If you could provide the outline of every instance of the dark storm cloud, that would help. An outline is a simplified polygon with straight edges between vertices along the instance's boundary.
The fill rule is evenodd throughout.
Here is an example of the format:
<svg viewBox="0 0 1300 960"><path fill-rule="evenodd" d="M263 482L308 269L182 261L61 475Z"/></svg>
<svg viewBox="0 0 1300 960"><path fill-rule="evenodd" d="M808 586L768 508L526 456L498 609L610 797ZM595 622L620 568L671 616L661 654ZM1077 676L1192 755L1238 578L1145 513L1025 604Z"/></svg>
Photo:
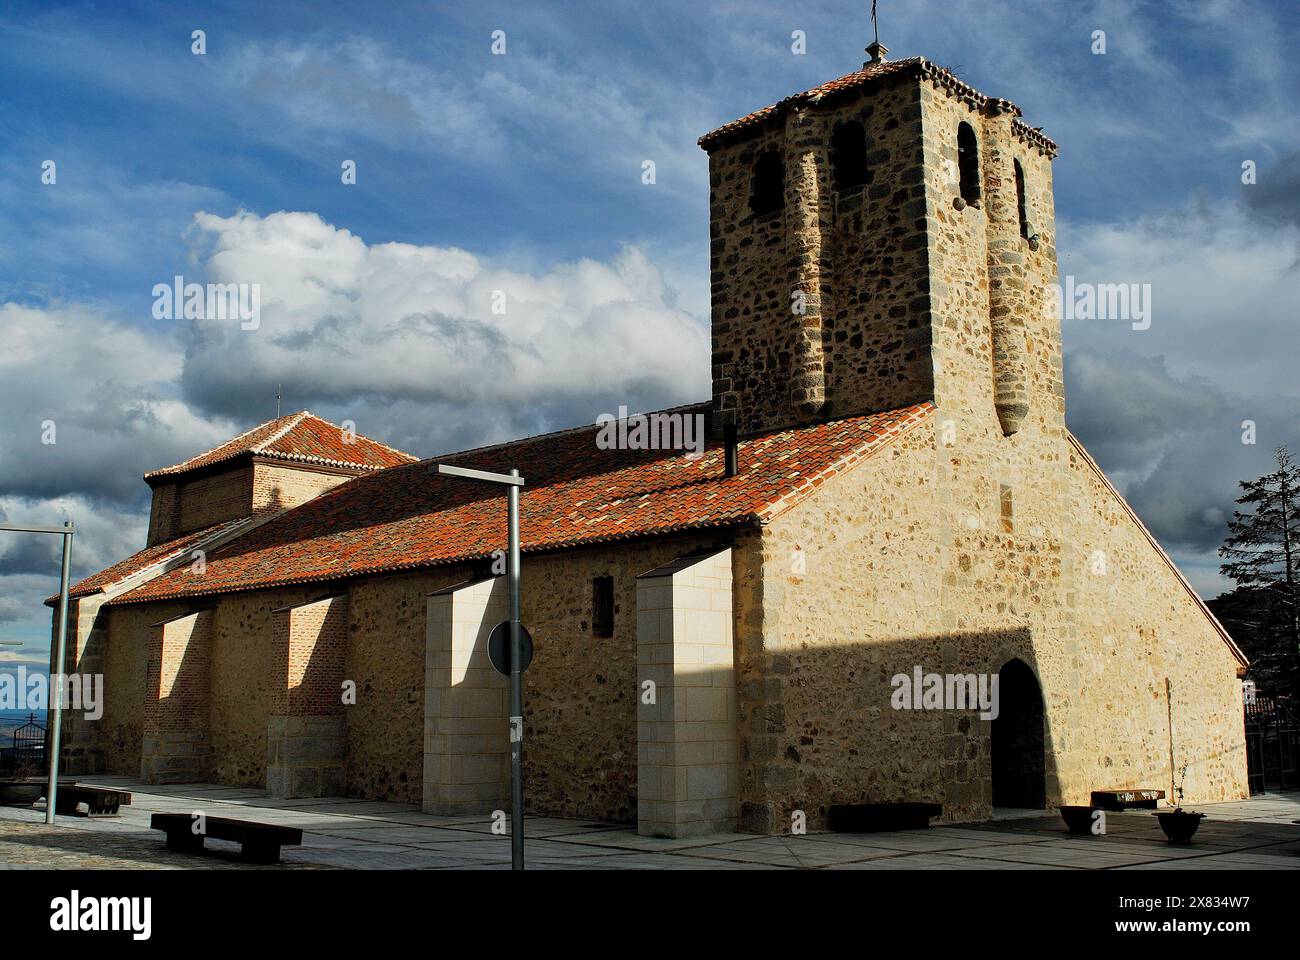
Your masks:
<svg viewBox="0 0 1300 960"><path fill-rule="evenodd" d="M1066 353L1065 370L1068 424L1089 449L1111 472L1140 470L1152 463L1152 455L1159 452L1171 439L1199 425L1222 419L1226 407L1224 395L1210 382L1200 377L1175 378L1168 373L1163 358L1127 353L1104 353L1080 348Z"/></svg>
<svg viewBox="0 0 1300 960"><path fill-rule="evenodd" d="M13 500L79 496L94 502L137 509L147 492L140 478L146 470L168 465L192 454L196 443L213 442L230 428L228 424L210 424L168 396L177 392L173 381L180 371L180 355L168 333L126 325L92 305L39 309L10 304L0 305L0 329L6 349L0 352L0 381L3 385L4 416L0 420L0 504Z"/></svg>
<svg viewBox="0 0 1300 960"><path fill-rule="evenodd" d="M1273 448L1281 444L1300 451L1300 428L1291 399L1269 395L1248 397L1227 394L1201 377L1174 377L1161 359L1077 350L1066 355L1068 425L1116 483L1147 526L1166 548L1204 553L1221 545L1241 480L1253 479L1269 470Z"/></svg>
<svg viewBox="0 0 1300 960"><path fill-rule="evenodd" d="M1257 171L1257 180L1255 184L1242 186L1247 208L1254 217L1264 224L1300 226L1300 150L1279 162Z"/></svg>
<svg viewBox="0 0 1300 960"><path fill-rule="evenodd" d="M57 570L60 561L61 537L35 534L6 533L0 547L0 577ZM19 522L10 518L0 509L0 522Z"/></svg>

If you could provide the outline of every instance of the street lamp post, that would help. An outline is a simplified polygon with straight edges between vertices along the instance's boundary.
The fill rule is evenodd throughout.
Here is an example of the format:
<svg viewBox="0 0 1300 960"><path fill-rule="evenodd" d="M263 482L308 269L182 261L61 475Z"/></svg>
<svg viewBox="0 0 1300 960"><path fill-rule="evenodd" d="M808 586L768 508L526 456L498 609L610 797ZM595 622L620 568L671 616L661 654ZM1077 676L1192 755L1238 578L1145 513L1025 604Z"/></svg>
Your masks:
<svg viewBox="0 0 1300 960"><path fill-rule="evenodd" d="M63 527L30 526L9 524L0 524L0 530L18 532L61 535L63 539L62 550L58 629L56 644L52 645L50 665L49 688L52 694L52 718L50 722L46 819L47 824L54 824L61 741L62 698L63 683L58 680L65 663L71 547L75 529L71 521L66 521Z"/></svg>
<svg viewBox="0 0 1300 960"><path fill-rule="evenodd" d="M507 475L436 463L429 471L439 475L454 476L507 486L508 557L507 573L508 585L510 666L509 683L509 728L511 763L511 785L512 869L524 870L523 809L524 805L523 768L522 671L522 636L520 602L521 581L520 570L519 491L525 482L516 468Z"/></svg>

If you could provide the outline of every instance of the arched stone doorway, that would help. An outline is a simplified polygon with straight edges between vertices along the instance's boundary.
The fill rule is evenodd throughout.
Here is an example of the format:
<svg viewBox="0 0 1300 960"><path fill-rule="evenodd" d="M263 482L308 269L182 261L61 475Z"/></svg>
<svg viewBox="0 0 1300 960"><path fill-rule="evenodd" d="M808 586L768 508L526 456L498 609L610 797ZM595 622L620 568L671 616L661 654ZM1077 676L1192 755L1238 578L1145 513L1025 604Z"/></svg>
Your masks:
<svg viewBox="0 0 1300 960"><path fill-rule="evenodd" d="M992 722L992 791L994 807L1029 809L1044 809L1046 799L1045 776L1043 699L1038 681L1030 667L1019 659L1013 659L1003 666L999 674L998 714Z"/></svg>

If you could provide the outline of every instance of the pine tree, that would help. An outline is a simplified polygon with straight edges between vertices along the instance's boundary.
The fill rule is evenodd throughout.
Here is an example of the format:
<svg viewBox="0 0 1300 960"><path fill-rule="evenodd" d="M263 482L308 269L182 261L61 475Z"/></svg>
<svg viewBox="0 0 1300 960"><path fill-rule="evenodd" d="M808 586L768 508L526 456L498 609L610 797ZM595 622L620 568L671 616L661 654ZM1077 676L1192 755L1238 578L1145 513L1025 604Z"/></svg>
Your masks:
<svg viewBox="0 0 1300 960"><path fill-rule="evenodd" d="M1249 512L1235 511L1229 523L1229 534L1220 552L1222 573L1237 583L1239 593L1253 598L1257 606L1250 620L1258 648L1253 653L1258 678L1275 682L1280 693L1289 688L1295 702L1300 703L1300 469L1284 446L1274 451L1277 470L1252 481L1239 482L1244 494L1235 502L1249 508Z"/></svg>

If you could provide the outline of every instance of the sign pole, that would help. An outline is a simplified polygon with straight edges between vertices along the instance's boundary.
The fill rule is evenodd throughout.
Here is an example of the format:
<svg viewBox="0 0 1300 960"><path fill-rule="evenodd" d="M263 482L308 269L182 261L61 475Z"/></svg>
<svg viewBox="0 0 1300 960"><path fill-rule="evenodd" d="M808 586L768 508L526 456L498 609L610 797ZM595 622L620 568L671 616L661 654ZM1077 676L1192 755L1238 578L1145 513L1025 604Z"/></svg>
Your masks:
<svg viewBox="0 0 1300 960"><path fill-rule="evenodd" d="M65 664L71 550L75 527L71 521L65 521L62 528L42 525L0 524L0 531L59 535L63 538L57 642L52 640L50 654L49 687L52 701L49 708L52 714L47 735L48 765L46 824L55 823L55 814L61 734L61 716L63 683L57 682Z"/></svg>
<svg viewBox="0 0 1300 960"><path fill-rule="evenodd" d="M49 778L47 789L46 824L54 824L61 746L62 697L64 688L61 678L65 666L71 548L73 533L71 521L64 523L59 610L59 625L56 648L52 652L50 672L50 688L53 714L51 724L49 768Z"/></svg>
<svg viewBox="0 0 1300 960"><path fill-rule="evenodd" d="M510 640L510 718L511 776L512 870L524 870L524 845L523 812L524 807L523 756L521 607L520 597L521 587L519 518L519 486L511 484L507 487L508 505L508 569ZM511 477L519 477L518 469L510 469Z"/></svg>
<svg viewBox="0 0 1300 960"><path fill-rule="evenodd" d="M511 469L509 475L444 464L434 464L428 470L432 473L500 484L507 487L508 559L507 573L509 610L507 648L509 652L509 732L511 767L511 819L512 869L524 870L524 831L523 822L524 800L523 768L522 667L524 650L520 595L520 564L519 489L525 482L517 469ZM493 664L504 673L504 664ZM531 641L528 648L531 658Z"/></svg>

